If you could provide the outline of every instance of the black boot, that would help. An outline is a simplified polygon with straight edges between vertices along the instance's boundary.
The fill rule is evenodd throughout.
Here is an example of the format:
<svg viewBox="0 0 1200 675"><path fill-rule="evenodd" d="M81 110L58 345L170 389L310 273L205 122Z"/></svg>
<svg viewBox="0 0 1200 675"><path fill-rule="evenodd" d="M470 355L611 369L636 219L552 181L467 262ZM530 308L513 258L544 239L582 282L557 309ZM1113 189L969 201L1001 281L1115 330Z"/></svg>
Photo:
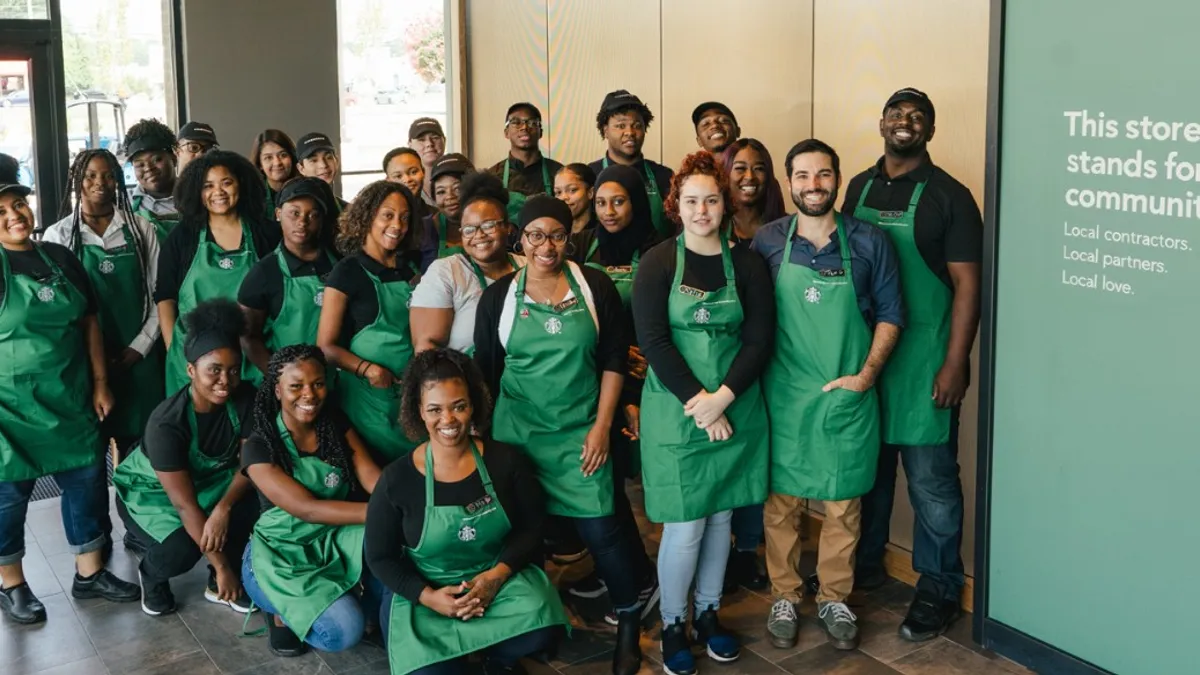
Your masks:
<svg viewBox="0 0 1200 675"><path fill-rule="evenodd" d="M618 613L618 621L617 638L613 664L613 675L635 675L640 669L642 658L640 647L640 639L641 627L639 610L634 610Z"/></svg>

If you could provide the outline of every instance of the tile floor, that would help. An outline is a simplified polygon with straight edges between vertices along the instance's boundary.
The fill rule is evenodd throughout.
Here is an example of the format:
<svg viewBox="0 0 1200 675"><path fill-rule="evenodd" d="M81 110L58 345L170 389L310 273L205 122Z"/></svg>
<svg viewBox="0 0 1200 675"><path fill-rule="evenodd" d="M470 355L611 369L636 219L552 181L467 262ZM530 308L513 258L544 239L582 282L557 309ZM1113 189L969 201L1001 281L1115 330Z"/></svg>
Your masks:
<svg viewBox="0 0 1200 675"><path fill-rule="evenodd" d="M48 608L48 623L25 628L0 616L0 673L7 675L204 675L221 673L323 675L386 675L389 671L385 651L366 644L342 654L309 653L302 658L280 659L269 653L265 637L242 637L242 616L202 600L206 571L203 564L172 584L180 608L176 614L154 619L144 615L137 603L114 604L101 600L76 601L69 595L74 560L67 549L56 499L32 503L28 519L25 570L30 584ZM713 675L803 674L808 675L1010 675L1030 672L972 643L969 616L962 618L945 637L921 645L901 641L896 632L913 590L895 581L879 590L850 599L859 618L863 641L858 651L840 652L828 645L816 622L815 607L809 599L802 607L803 624L798 645L789 651L773 648L764 637L765 618L771 601L767 595L741 591L725 600L722 621L742 637L745 647L738 663L716 666L701 658L699 671ZM602 622L603 599L586 604L569 603L576 629L550 664L526 663L530 675L604 675L611 672L611 653L616 631ZM655 627L643 636L644 673L661 672ZM136 560L118 544L110 568L125 579L135 579ZM560 580L580 575L589 564L585 562L567 570L551 570ZM654 528L642 521L648 547L653 555L659 540ZM113 520L118 538L124 532L114 510ZM812 557L806 556L801 566L812 568ZM256 615L250 627L263 625Z"/></svg>

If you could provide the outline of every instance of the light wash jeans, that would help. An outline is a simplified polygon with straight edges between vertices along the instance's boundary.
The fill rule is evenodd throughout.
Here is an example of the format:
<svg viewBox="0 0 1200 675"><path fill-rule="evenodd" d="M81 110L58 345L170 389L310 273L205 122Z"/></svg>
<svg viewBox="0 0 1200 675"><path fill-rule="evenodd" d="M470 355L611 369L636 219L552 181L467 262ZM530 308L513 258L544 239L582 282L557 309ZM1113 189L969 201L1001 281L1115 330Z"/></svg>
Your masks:
<svg viewBox="0 0 1200 675"><path fill-rule="evenodd" d="M726 510L695 521L664 524L658 555L658 571L661 590L661 614L664 625L670 625L681 619L686 620L688 591L695 580L695 608L697 614L709 608L719 609L730 545L732 510Z"/></svg>

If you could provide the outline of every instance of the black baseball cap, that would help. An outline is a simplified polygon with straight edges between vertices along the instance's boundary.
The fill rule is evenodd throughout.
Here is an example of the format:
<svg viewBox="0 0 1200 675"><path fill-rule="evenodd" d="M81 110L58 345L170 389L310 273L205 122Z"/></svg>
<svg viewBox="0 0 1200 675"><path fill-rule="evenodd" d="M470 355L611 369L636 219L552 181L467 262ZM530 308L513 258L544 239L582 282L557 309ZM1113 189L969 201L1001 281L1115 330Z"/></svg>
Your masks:
<svg viewBox="0 0 1200 675"><path fill-rule="evenodd" d="M722 103L714 101L710 101L699 104L693 111L691 117L694 127L698 125L704 113L711 110L717 110L729 116L733 121L734 125L737 125L736 117L729 107Z"/></svg>
<svg viewBox="0 0 1200 675"><path fill-rule="evenodd" d="M150 151L160 151L171 152L174 148L170 145L163 143L156 143L154 138L149 136L145 136L127 144L124 149L124 153L126 158L132 161L134 157L140 153Z"/></svg>
<svg viewBox="0 0 1200 675"><path fill-rule="evenodd" d="M181 127L177 135L177 140L181 142L186 141L191 141L205 143L211 146L219 146L215 133L210 125L194 121L187 123Z"/></svg>
<svg viewBox="0 0 1200 675"><path fill-rule="evenodd" d="M336 155L337 151L330 138L324 134L313 132L303 136L296 142L297 150L297 161L302 161L319 151L326 151L331 152Z"/></svg>
<svg viewBox="0 0 1200 675"><path fill-rule="evenodd" d="M640 98L626 90L620 89L607 94L603 100L601 107L601 113L606 114L612 114L619 110L635 107L645 109L649 108L642 102Z"/></svg>
<svg viewBox="0 0 1200 675"><path fill-rule="evenodd" d="M440 177L446 175L456 175L461 176L476 169L471 162L466 156L459 153L449 153L435 160L430 169L430 184L432 185Z"/></svg>
<svg viewBox="0 0 1200 675"><path fill-rule="evenodd" d="M410 126L408 138L411 140L418 138L424 134L432 132L444 138L445 134L439 121L431 117L422 117L415 120Z"/></svg>
<svg viewBox="0 0 1200 675"><path fill-rule="evenodd" d="M8 154L0 153L0 194L8 192L16 192L22 197L27 196L32 193L32 189L19 183L18 177L20 162L14 157Z"/></svg>
<svg viewBox="0 0 1200 675"><path fill-rule="evenodd" d="M532 114L534 119L538 120L542 120L542 115L540 110L533 104L529 102L520 102L510 105L505 116L506 121L516 110L529 110Z"/></svg>
<svg viewBox="0 0 1200 675"><path fill-rule="evenodd" d="M313 177L300 177L288 181L282 189L277 200L277 204L280 208L286 203L295 199L307 197L312 198L323 211L328 210L329 205L325 203L328 186L321 179Z"/></svg>
<svg viewBox="0 0 1200 675"><path fill-rule="evenodd" d="M889 97L883 109L884 113L890 108L902 102L911 102L919 109L924 111L929 120L929 124L932 125L935 119L935 111L934 106L927 94L917 89L909 87L898 90Z"/></svg>

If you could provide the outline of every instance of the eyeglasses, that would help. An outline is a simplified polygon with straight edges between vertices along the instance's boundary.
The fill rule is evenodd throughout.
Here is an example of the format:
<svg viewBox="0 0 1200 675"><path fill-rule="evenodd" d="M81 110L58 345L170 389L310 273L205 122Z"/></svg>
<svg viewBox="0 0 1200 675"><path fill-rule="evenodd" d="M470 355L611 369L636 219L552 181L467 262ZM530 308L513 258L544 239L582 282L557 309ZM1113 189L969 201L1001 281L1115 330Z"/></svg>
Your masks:
<svg viewBox="0 0 1200 675"><path fill-rule="evenodd" d="M500 227L504 225L504 221L498 220L484 221L478 225L466 225L462 226L460 231L463 238L468 239L472 238L481 231L486 234L492 234Z"/></svg>
<svg viewBox="0 0 1200 675"><path fill-rule="evenodd" d="M198 142L186 142L179 145L181 149L191 154L202 154L207 152L210 148L207 146Z"/></svg>
<svg viewBox="0 0 1200 675"><path fill-rule="evenodd" d="M542 231L538 230L526 230L524 235L530 245L535 247L540 246L548 239L552 241L556 246L560 246L566 243L569 235L564 231L558 231L549 235Z"/></svg>
<svg viewBox="0 0 1200 675"><path fill-rule="evenodd" d="M505 127L526 128L533 130L542 130L542 121L535 119L517 118L513 118L508 118L506 121Z"/></svg>

